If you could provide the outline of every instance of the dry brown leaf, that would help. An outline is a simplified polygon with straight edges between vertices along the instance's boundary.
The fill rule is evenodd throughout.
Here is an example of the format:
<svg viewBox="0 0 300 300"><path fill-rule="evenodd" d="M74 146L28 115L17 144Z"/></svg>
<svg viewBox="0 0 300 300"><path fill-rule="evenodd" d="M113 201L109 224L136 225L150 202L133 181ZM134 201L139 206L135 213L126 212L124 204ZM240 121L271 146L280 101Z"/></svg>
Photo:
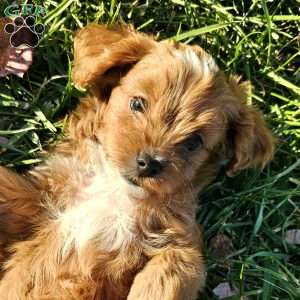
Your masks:
<svg viewBox="0 0 300 300"><path fill-rule="evenodd" d="M209 250L211 254L215 259L222 260L226 258L228 256L233 252L233 245L231 239L227 236L221 233L218 233L217 235L212 238L211 239L209 243Z"/></svg>

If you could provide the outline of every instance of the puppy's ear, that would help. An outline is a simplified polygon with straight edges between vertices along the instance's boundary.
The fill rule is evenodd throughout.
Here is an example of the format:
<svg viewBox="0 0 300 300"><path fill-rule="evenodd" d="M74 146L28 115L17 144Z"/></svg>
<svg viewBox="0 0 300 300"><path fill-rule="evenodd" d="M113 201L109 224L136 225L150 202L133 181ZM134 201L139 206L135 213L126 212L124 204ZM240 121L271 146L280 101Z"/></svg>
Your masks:
<svg viewBox="0 0 300 300"><path fill-rule="evenodd" d="M227 152L230 158L229 166L227 172L228 175L232 175L238 171L250 167L264 167L267 162L271 159L273 155L275 139L273 137L270 130L266 126L265 122L261 113L253 107L245 105L247 96L250 91L250 84L246 82L239 84L237 77L230 77L228 81L229 86L238 101L237 105L229 113L229 124Z"/></svg>
<svg viewBox="0 0 300 300"><path fill-rule="evenodd" d="M110 28L103 25L92 24L78 31L75 37L74 44L74 57L73 80L78 87L85 88L91 88L93 92L105 94L109 93L112 88L116 86L121 77L128 71L130 67L138 61L152 49L156 43L153 39L148 36L135 32L131 27L117 26Z"/></svg>

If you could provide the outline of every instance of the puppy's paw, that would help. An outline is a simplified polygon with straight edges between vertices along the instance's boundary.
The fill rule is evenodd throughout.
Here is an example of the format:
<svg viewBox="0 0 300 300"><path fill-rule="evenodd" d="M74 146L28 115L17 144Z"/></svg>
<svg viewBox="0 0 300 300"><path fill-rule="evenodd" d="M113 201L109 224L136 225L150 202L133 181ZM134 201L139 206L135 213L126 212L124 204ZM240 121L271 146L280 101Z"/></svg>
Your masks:
<svg viewBox="0 0 300 300"><path fill-rule="evenodd" d="M169 291L168 292L164 291L163 286L163 281L161 277L160 280L157 276L153 278L154 277L145 278L145 276L142 276L138 275L134 284L131 289L128 297L127 300L152 300L156 299L163 300L179 300L180 298L174 294Z"/></svg>
<svg viewBox="0 0 300 300"><path fill-rule="evenodd" d="M129 295L127 299L130 300L152 300L156 299L163 300L191 300L182 297L181 288L181 284L180 279L176 276L170 277L171 274L168 275L167 273L159 271L160 265L152 265L154 266L149 266L143 271L137 275L131 288Z"/></svg>

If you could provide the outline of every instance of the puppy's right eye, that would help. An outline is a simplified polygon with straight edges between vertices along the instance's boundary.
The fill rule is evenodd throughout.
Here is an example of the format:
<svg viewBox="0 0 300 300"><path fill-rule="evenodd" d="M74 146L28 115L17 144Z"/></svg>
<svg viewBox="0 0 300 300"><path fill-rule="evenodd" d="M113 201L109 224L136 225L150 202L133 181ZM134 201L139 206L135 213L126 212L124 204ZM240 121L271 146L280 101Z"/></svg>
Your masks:
<svg viewBox="0 0 300 300"><path fill-rule="evenodd" d="M133 97L130 101L130 108L132 111L145 112L146 108L146 103L145 99L144 99L141 97Z"/></svg>
<svg viewBox="0 0 300 300"><path fill-rule="evenodd" d="M185 150L191 152L195 151L196 149L200 147L203 143L202 137L198 134L193 134L184 141L182 145Z"/></svg>

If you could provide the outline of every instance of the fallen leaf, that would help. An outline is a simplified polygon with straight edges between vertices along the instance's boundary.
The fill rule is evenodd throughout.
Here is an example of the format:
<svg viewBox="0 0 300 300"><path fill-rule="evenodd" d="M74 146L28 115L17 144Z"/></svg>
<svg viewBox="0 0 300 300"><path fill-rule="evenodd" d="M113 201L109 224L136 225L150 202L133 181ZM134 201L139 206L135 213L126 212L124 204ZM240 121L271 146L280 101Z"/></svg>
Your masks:
<svg viewBox="0 0 300 300"><path fill-rule="evenodd" d="M289 244L296 245L300 245L300 229L293 229L286 231L285 238L286 242Z"/></svg>
<svg viewBox="0 0 300 300"><path fill-rule="evenodd" d="M216 236L212 237L209 243L209 250L212 256L216 259L220 260L226 259L226 257L230 255L233 251L233 245L231 239L227 236L221 233L218 233Z"/></svg>
<svg viewBox="0 0 300 300"><path fill-rule="evenodd" d="M1 18L0 21L0 77L6 76L12 74L21 77L27 72L31 65L33 60L33 49L25 45L21 45L20 47L15 48L11 46L9 40L9 35L3 30L6 24L13 21L9 18Z"/></svg>
<svg viewBox="0 0 300 300"><path fill-rule="evenodd" d="M217 299L224 299L229 297L234 296L239 294L239 290L237 288L233 287L227 282L222 282L224 283L220 283L217 287L213 289L213 293L219 298Z"/></svg>

